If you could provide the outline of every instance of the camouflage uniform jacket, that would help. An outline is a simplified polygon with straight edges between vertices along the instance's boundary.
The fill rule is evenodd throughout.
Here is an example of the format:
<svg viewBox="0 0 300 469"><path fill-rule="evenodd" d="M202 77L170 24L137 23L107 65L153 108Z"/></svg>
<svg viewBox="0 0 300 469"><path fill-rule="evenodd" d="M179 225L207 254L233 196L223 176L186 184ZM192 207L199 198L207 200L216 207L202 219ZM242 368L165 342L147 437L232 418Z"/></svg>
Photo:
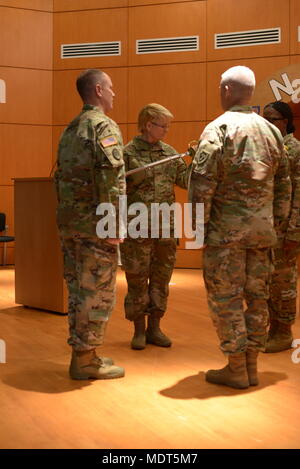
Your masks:
<svg viewBox="0 0 300 469"><path fill-rule="evenodd" d="M263 118L252 111L250 106L234 106L206 127L201 136L201 141L194 158L190 186L190 198L193 202L204 203L205 243L212 246L225 246L237 244L246 248L261 248L275 245L277 240L276 234L282 238L287 226L287 218L289 212L291 189L288 160L284 150L282 136L278 129Z"/></svg>
<svg viewBox="0 0 300 469"><path fill-rule="evenodd" d="M132 203L141 202L147 206L149 215L149 228L151 225L151 203L155 203L159 204L166 203L171 206L175 201L174 184L186 189L187 187L190 170L182 158L174 160L127 177L127 198L128 208ZM176 154L176 150L172 147L164 142L160 141L155 144L151 144L143 140L141 136L137 136L124 147L124 159L126 171L140 167ZM171 217L171 230L174 222L172 215Z"/></svg>
<svg viewBox="0 0 300 469"><path fill-rule="evenodd" d="M287 151L288 156L290 165L290 174L292 185L292 194L291 209L290 213L289 222L286 234L286 239L294 241L300 242L300 142L291 134L287 134L283 139L285 147Z"/></svg>
<svg viewBox="0 0 300 469"><path fill-rule="evenodd" d="M57 192L58 203L57 212L57 221L61 236L68 237L76 235L86 237L96 237L96 225L100 218L96 214L96 209L99 203L112 203L118 214L119 195L124 195L126 192L122 137L117 124L96 107L86 104L79 115L74 119L64 131L60 139L58 151L57 168L54 178Z"/></svg>

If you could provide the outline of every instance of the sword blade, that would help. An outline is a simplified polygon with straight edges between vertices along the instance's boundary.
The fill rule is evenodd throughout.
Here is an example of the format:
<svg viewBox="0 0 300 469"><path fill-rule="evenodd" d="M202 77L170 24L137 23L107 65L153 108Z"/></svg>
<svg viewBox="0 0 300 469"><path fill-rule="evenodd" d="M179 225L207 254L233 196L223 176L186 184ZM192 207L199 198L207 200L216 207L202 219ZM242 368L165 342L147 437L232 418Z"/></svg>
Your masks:
<svg viewBox="0 0 300 469"><path fill-rule="evenodd" d="M139 167L128 171L125 173L126 178L127 177L131 175L148 169L154 167L168 162L173 160L187 156L190 154L188 150L187 152L173 155L169 157L151 163L144 166Z"/></svg>

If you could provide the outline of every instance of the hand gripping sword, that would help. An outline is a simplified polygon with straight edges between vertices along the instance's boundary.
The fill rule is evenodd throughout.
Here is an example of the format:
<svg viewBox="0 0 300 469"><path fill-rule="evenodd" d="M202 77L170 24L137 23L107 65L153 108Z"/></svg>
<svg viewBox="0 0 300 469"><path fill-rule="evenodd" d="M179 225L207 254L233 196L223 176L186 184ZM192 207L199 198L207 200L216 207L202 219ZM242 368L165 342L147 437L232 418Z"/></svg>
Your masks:
<svg viewBox="0 0 300 469"><path fill-rule="evenodd" d="M173 160L187 156L194 156L195 152L195 142L198 146L198 141L194 141L189 144L189 147L187 151L183 153L172 155L168 157L161 160L156 161L146 165L130 170L125 173L126 178L127 177L131 175L154 167L159 165L164 164Z"/></svg>

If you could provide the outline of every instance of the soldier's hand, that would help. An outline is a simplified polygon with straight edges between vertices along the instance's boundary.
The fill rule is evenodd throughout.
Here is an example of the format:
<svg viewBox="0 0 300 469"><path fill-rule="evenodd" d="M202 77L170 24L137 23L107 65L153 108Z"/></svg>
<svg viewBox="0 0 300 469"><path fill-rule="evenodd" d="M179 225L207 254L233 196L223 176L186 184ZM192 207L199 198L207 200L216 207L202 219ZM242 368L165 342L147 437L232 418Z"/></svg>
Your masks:
<svg viewBox="0 0 300 469"><path fill-rule="evenodd" d="M188 148L188 152L191 157L194 158L195 155L198 147L199 145L199 141L195 140L194 140L190 142L189 141Z"/></svg>

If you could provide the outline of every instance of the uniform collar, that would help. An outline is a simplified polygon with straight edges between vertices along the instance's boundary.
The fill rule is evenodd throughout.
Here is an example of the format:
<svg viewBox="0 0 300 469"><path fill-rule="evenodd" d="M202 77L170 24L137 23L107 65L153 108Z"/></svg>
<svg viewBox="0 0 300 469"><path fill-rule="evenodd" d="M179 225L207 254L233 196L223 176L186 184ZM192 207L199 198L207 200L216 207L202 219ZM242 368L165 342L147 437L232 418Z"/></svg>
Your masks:
<svg viewBox="0 0 300 469"><path fill-rule="evenodd" d="M162 149L162 142L160 141L154 144L152 144L144 140L141 135L135 137L135 142L138 149L143 150L158 150Z"/></svg>
<svg viewBox="0 0 300 469"><path fill-rule="evenodd" d="M288 133L290 134L286 134L283 138L284 143L285 142L289 140L294 137L293 133Z"/></svg>
<svg viewBox="0 0 300 469"><path fill-rule="evenodd" d="M94 110L102 114L104 114L102 110L99 109L99 107L89 104L84 104L82 109L82 113L83 112L90 110Z"/></svg>
<svg viewBox="0 0 300 469"><path fill-rule="evenodd" d="M252 107L248 105L236 105L234 106L233 106L227 111L232 112L253 112Z"/></svg>

